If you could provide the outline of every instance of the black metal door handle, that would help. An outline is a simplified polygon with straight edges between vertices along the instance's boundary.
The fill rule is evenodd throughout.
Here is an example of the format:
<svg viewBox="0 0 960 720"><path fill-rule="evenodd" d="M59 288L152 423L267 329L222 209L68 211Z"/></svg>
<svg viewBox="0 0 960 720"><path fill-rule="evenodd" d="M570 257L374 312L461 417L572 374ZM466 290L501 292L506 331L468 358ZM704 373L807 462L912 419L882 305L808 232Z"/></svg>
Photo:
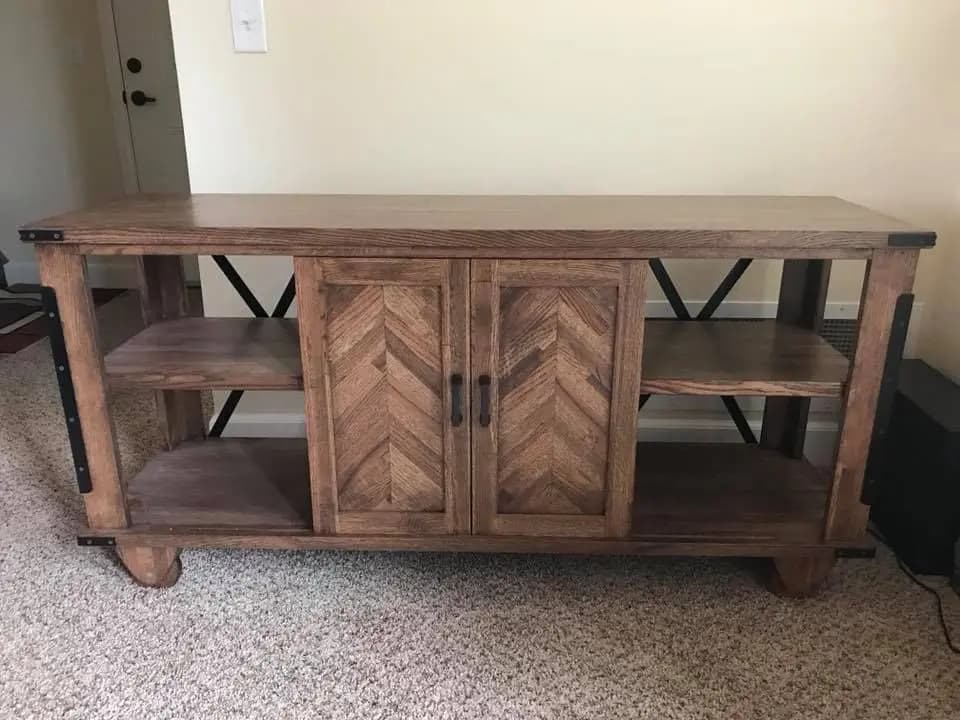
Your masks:
<svg viewBox="0 0 960 720"><path fill-rule="evenodd" d="M462 410L462 393L463 377L459 374L454 374L450 376L451 398L451 424L455 427L460 425L463 419Z"/></svg>
<svg viewBox="0 0 960 720"><path fill-rule="evenodd" d="M490 387L491 379L489 375L481 375L478 379L480 398L480 405L478 421L481 427L487 427L490 423Z"/></svg>
<svg viewBox="0 0 960 720"><path fill-rule="evenodd" d="M156 98L146 95L142 90L135 90L130 93L130 98L134 105L138 106L142 106L146 104L156 102Z"/></svg>

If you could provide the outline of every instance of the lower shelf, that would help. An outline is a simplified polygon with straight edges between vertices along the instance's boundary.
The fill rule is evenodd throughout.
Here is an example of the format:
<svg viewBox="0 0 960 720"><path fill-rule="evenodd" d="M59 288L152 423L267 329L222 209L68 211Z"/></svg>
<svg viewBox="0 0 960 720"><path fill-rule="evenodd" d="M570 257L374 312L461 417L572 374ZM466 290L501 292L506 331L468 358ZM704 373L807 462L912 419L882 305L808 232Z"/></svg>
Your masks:
<svg viewBox="0 0 960 720"><path fill-rule="evenodd" d="M638 537L679 540L711 540L744 543L819 543L822 539L830 475L802 459L789 458L773 450L742 444L638 443L632 535Z"/></svg>
<svg viewBox="0 0 960 720"><path fill-rule="evenodd" d="M191 441L154 457L128 484L127 491L132 527L115 535L176 538L181 545L264 547L349 547L375 549L469 550L507 552L634 552L660 554L768 555L792 546L797 548L822 546L823 518L827 501L828 476L805 461L787 458L772 450L737 444L640 443L637 447L637 466L632 537L621 539L443 536L434 539L417 537L312 536L306 440L299 439L231 439Z"/></svg>
<svg viewBox="0 0 960 720"><path fill-rule="evenodd" d="M185 442L172 451L158 453L127 485L127 498L131 522L135 526L221 528L252 528L284 530L307 530L311 528L311 508L306 440L300 439L258 439L232 438Z"/></svg>

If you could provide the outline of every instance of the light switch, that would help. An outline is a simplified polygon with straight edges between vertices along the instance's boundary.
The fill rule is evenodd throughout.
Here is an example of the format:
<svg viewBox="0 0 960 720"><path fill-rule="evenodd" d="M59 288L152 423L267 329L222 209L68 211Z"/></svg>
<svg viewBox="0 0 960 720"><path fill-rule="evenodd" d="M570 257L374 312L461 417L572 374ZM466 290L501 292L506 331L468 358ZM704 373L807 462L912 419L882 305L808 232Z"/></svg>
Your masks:
<svg viewBox="0 0 960 720"><path fill-rule="evenodd" d="M254 53L267 51L266 29L264 15L263 0L231 0L231 11L234 45L235 52Z"/></svg>

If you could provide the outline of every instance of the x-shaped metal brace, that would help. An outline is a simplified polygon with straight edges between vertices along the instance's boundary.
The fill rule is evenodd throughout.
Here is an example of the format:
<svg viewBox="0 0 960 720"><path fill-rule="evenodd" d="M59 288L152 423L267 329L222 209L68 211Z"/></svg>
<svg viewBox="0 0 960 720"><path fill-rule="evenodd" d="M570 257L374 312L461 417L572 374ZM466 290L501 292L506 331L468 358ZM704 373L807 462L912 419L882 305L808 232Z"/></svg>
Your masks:
<svg viewBox="0 0 960 720"><path fill-rule="evenodd" d="M690 314L662 261L658 258L649 259L650 267L676 317L681 320L687 321L694 320L709 320L752 262L751 258L742 258L737 261L694 319ZM756 444L757 440L734 396L722 396L721 398L731 418L734 422L745 443ZM638 407L642 408L649 399L651 395L642 395Z"/></svg>
<svg viewBox="0 0 960 720"><path fill-rule="evenodd" d="M292 275L273 310L269 315L226 256L214 254L213 259L224 275L238 293L255 317L264 318L281 318L285 316L293 301L296 293L295 279ZM220 437L244 393L244 390L231 390L209 433L209 437Z"/></svg>
<svg viewBox="0 0 960 720"><path fill-rule="evenodd" d="M682 320L706 320L710 318L743 274L752 261L748 258L738 260L698 313L695 319L691 316L661 260L653 257L649 262L652 271L676 317ZM296 294L295 279L292 275L274 308L269 315L226 256L214 254L213 260L256 318L283 318L292 304ZM210 431L209 436L220 437L243 395L244 390L231 390ZM722 400L745 442L753 444L757 441L734 396L722 396ZM640 397L639 409L649 400L650 394Z"/></svg>

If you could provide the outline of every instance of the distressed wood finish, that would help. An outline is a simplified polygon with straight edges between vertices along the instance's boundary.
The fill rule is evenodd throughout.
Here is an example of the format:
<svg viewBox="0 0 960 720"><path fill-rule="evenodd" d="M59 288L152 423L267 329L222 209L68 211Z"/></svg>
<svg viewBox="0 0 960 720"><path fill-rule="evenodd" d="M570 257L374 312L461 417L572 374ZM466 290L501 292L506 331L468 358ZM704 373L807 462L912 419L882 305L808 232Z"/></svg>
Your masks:
<svg viewBox="0 0 960 720"><path fill-rule="evenodd" d="M345 255L371 259L451 258L470 259L531 259L558 258L591 260L618 259L682 258L703 259L739 259L746 253L754 259L870 259L873 247L789 247L767 246L742 248L734 246L689 247L672 245L667 238L661 242L652 240L643 246L609 247L588 242L555 248L525 245L520 242L488 247L412 245L336 245L318 244L308 238L300 240L270 240L250 236L244 243L238 239L230 243L206 242L187 242L161 245L76 242L64 246L71 254L120 256L159 255L279 255L311 257L339 258Z"/></svg>
<svg viewBox="0 0 960 720"><path fill-rule="evenodd" d="M480 403L477 381L481 375L490 375L490 426L474 428L474 529L484 533L515 534L521 525L534 535L620 535L628 533L619 508L628 508L632 489L632 431L638 394L639 345L642 332L641 304L644 267L640 263L562 262L519 263L507 262L477 263L473 291L473 348L474 408ZM629 362L632 378L614 370L615 353L625 357L620 370ZM617 433L625 433L630 438L626 447ZM623 409L629 404L625 426Z"/></svg>
<svg viewBox="0 0 960 720"><path fill-rule="evenodd" d="M735 443L645 443L637 445L637 475L633 512L632 535L649 539L663 539L752 543L817 545L822 540L823 512L829 488L829 474L800 459L788 458L775 450Z"/></svg>
<svg viewBox="0 0 960 720"><path fill-rule="evenodd" d="M641 392L653 394L806 396L837 397L841 395L849 364L845 358L814 332L773 321L741 321L733 320L699 321L652 320L646 323Z"/></svg>
<svg viewBox="0 0 960 720"><path fill-rule="evenodd" d="M313 482L335 484L335 531L363 532L366 518L370 532L469 532L464 496L469 479L465 477L466 421L454 428L450 421L450 375L466 373L466 267L464 262L345 262L297 259L296 272L303 275L308 292L299 294L302 336L311 335L310 346L324 354L321 362L313 352L304 352L303 362L318 365L303 376L310 376L311 416L324 413L325 417L312 420L311 435L325 428L326 441L318 443L320 454ZM305 317L303 308L312 304Z"/></svg>
<svg viewBox="0 0 960 720"><path fill-rule="evenodd" d="M449 251L467 250L472 257L482 248L511 251L528 247L552 255L565 250L658 249L658 256L669 257L669 249L712 250L727 248L742 251L761 248L839 250L886 248L890 234L923 232L900 221L833 197L707 196L466 196L234 195L140 196L31 223L30 227L62 230L65 243L137 247L190 245L200 253L241 246L256 252L255 246L262 244L262 253L301 254L302 248L335 248L338 255L376 254L378 250L409 252L411 248L432 248L437 258Z"/></svg>
<svg viewBox="0 0 960 720"><path fill-rule="evenodd" d="M821 330L829 282L831 261L819 260L809 261L785 260L783 265L776 321L815 333ZM774 447L792 457L801 457L803 453L810 402L807 397L794 397L784 398L768 397L765 403L760 444L765 447ZM842 369L844 382L849 371L845 360Z"/></svg>
<svg viewBox="0 0 960 720"><path fill-rule="evenodd" d="M231 528L253 528L277 530L305 530L311 527L307 448L305 440L286 438L255 439L243 438L211 438L206 440L185 442L174 450L156 455L128 482L127 495L131 522L136 526Z"/></svg>
<svg viewBox="0 0 960 720"><path fill-rule="evenodd" d="M488 535L318 535L303 531L246 531L242 529L215 531L205 529L138 527L119 531L97 531L82 529L84 535L116 538L118 542L176 547L289 550L336 550L493 553L534 553L602 555L698 556L774 558L808 556L819 551L843 549L864 550L864 544L811 544L702 540L627 538L596 538Z"/></svg>
<svg viewBox="0 0 960 720"><path fill-rule="evenodd" d="M104 360L110 386L170 389L301 389L303 384L297 320L281 318L181 318L150 326L109 353Z"/></svg>
<svg viewBox="0 0 960 720"><path fill-rule="evenodd" d="M148 587L157 588L165 588L172 587L179 578L182 568L179 549L175 547L148 545L140 545L127 542L120 542L117 546L117 554L124 567L138 584Z"/></svg>
<svg viewBox="0 0 960 720"><path fill-rule="evenodd" d="M303 373L306 435L308 439L308 456L313 530L320 535L336 533L337 495L336 491L335 450L330 397L326 324L327 302L321 262L308 258L294 257L293 263L298 301L298 315Z"/></svg>
<svg viewBox="0 0 960 720"><path fill-rule="evenodd" d="M177 580L180 546L761 556L774 560L773 587L787 595L811 595L829 575L837 549L860 547L867 516L860 495L895 304L910 289L919 249L934 244L934 234L836 198L543 196L140 196L32 224L43 280L57 291L94 489L85 497L91 536L116 537L120 559L138 582L162 588ZM646 258L785 258L777 322L643 322ZM294 255L298 320L188 318L179 254ZM636 443L636 407L641 392L767 396L761 446ZM203 439L200 388L296 389L304 388L307 440ZM101 360L83 259L84 253L138 256L146 329ZM104 385L156 389L168 449L122 484ZM818 337L832 258L869 259L854 361L850 363ZM844 409L835 470L823 473L801 458L810 397L842 397ZM452 377L461 376L461 402L454 403Z"/></svg>
<svg viewBox="0 0 960 720"><path fill-rule="evenodd" d="M92 491L83 495L89 527L94 528L123 528L128 522L120 470L119 455L105 387L102 356L93 302L87 280L86 264L83 257L68 254L59 245L45 245L36 249L41 283L55 291L59 307L61 323L78 410L78 416L85 445Z"/></svg>
<svg viewBox="0 0 960 720"><path fill-rule="evenodd" d="M887 251L876 254L867 269L860 306L859 321L855 353L846 394L835 462L833 483L826 521L826 539L831 540L857 540L864 535L870 509L860 501L864 472L874 425L877 402L896 303L901 294L911 292L918 255L917 251Z"/></svg>
<svg viewBox="0 0 960 720"><path fill-rule="evenodd" d="M144 323L148 328L155 323L187 317L190 313L183 269L182 258L174 256L142 256L137 259L141 308ZM206 433L201 393L196 391L162 389L154 394L161 431L167 449L171 449L186 440L203 437Z"/></svg>
<svg viewBox="0 0 960 720"><path fill-rule="evenodd" d="M826 548L802 556L774 557L774 569L772 588L776 593L785 597L803 598L815 595L821 588L827 579L836 561L835 553Z"/></svg>

